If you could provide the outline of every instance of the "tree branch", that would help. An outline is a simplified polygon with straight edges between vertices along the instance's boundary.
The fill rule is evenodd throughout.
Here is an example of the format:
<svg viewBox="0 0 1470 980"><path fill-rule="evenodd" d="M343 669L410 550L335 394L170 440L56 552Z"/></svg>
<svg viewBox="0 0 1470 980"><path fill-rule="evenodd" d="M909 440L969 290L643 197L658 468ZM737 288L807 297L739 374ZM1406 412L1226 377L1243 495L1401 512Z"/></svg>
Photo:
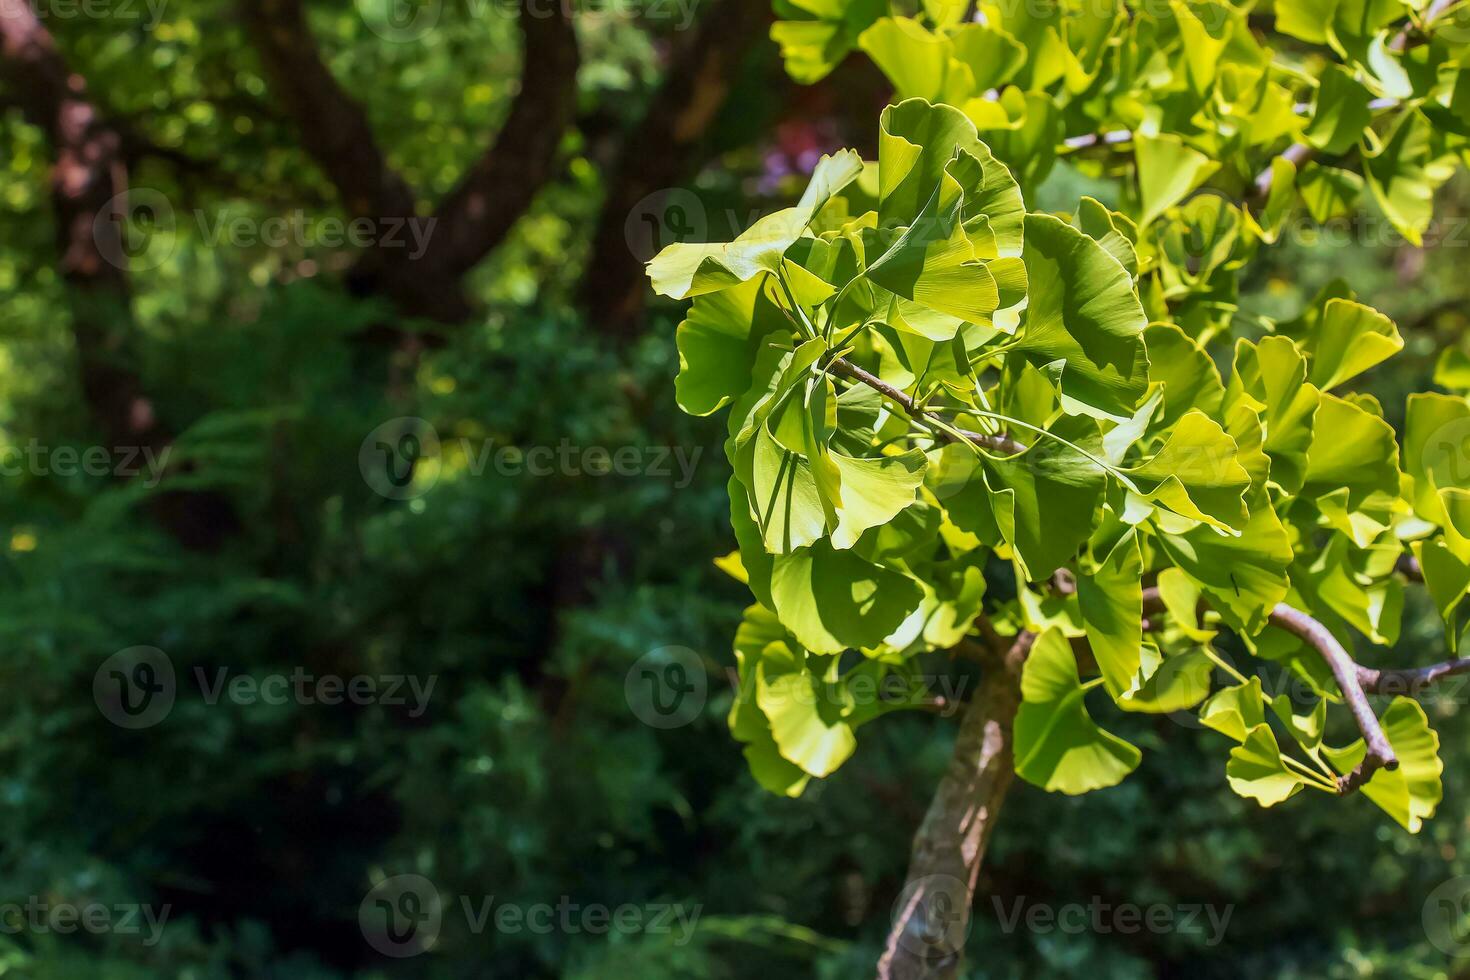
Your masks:
<svg viewBox="0 0 1470 980"><path fill-rule="evenodd" d="M958 441L950 431L940 427L941 423L938 418L922 410L911 396L844 358L836 358L828 366L828 372L865 385L875 390L900 406L910 416L933 430L937 438L948 443ZM1004 435L990 435L963 429L954 429L964 438L982 449L1008 456L1026 452L1028 447Z"/></svg>
<svg viewBox="0 0 1470 980"><path fill-rule="evenodd" d="M947 980L958 976L980 867L997 819L1014 776L1012 727L1020 702L1018 671L1035 638L1032 633L1021 633L1005 653L988 650L979 688L967 707L958 732L951 760L914 838L906 884L895 907L893 921L877 971L878 980Z"/></svg>
<svg viewBox="0 0 1470 980"><path fill-rule="evenodd" d="M1363 786L1378 769L1393 771L1400 765L1368 701L1366 693L1395 693L1416 694L1446 677L1470 672L1470 657L1447 661L1420 668L1380 670L1359 665L1324 624L1304 612L1282 602L1270 612L1270 623L1306 641L1327 663L1366 745L1364 759L1354 770L1338 780L1339 793L1348 794ZM911 414L916 410L911 399L900 391L840 358L830 366L835 372L868 384L904 406ZM1022 452L1027 448L1006 436L988 436L960 431L981 448L989 448L995 439L1002 439ZM1145 613L1162 608L1162 598L1157 588L1144 589L1142 609ZM1405 557L1398 562L1397 570L1422 582L1418 561ZM1062 577L1056 587L1063 593L1075 590L1075 584Z"/></svg>
<svg viewBox="0 0 1470 980"><path fill-rule="evenodd" d="M423 261L458 279L498 246L528 209L538 192L556 174L555 161L563 134L575 115L579 50L568 4L522 0L519 19L524 41L520 85L504 125L485 155L469 168L435 211L438 222Z"/></svg>
<svg viewBox="0 0 1470 980"><path fill-rule="evenodd" d="M85 79L69 68L28 0L0 0L0 72L13 89L25 119L44 133L54 155L51 174L51 202L55 220L58 261L77 354L82 393L94 425L114 449L143 449L162 457L175 436L156 411L135 368L132 315L124 232L128 216L127 169L122 136L90 100ZM229 502L217 494L165 492L152 495L149 505L163 528L184 545L208 550L214 547L238 525Z"/></svg>
<svg viewBox="0 0 1470 980"><path fill-rule="evenodd" d="M1368 781L1378 769L1396 770L1399 763L1366 697L1359 675L1361 669L1330 631L1322 623L1303 612L1285 604L1278 604L1270 613L1270 623L1304 640L1320 654L1328 665L1363 737L1365 749L1364 759L1352 771L1338 780L1339 792L1344 794L1352 792Z"/></svg>
<svg viewBox="0 0 1470 980"><path fill-rule="evenodd" d="M690 181L704 165L711 126L726 103L739 70L753 48L765 40L774 15L770 4L761 0L722 0L699 22L692 36L675 51L666 69L664 81L636 127L623 138L619 153L610 168L607 191L599 214L581 297L582 306L609 336L621 343L634 337L647 292L642 263L651 256L634 254L624 230L638 205L655 192L675 188ZM773 84L786 85L784 77Z"/></svg>
<svg viewBox="0 0 1470 980"><path fill-rule="evenodd" d="M380 219L413 217L416 198L405 181L389 165L374 136L364 109L337 81L321 57L308 24L302 0L240 0L239 9L247 33L257 52L268 81L288 116L296 122L303 146L341 196L343 207L351 216Z"/></svg>

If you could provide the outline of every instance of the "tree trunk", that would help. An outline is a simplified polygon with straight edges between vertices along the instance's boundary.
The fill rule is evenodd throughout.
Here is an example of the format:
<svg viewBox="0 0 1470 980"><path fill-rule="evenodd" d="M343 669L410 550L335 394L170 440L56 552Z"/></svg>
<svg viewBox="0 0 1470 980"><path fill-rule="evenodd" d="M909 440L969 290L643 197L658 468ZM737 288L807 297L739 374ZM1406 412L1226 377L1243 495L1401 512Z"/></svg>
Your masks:
<svg viewBox="0 0 1470 980"><path fill-rule="evenodd" d="M1012 726L1021 699L1015 670L994 655L962 719L951 760L914 840L906 885L894 909L893 924L877 970L878 980L947 980L959 975L979 868L1013 775ZM1027 645L1023 639L1005 660L1016 663Z"/></svg>

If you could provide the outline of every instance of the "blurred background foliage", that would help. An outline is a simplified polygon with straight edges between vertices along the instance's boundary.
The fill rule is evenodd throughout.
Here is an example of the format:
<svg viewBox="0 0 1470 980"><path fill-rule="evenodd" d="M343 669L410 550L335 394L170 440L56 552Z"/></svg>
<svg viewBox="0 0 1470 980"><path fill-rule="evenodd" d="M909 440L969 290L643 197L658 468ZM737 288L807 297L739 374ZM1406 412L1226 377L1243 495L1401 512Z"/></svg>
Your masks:
<svg viewBox="0 0 1470 980"><path fill-rule="evenodd" d="M761 792L727 732L729 645L745 593L710 562L730 548L720 421L687 419L673 409L675 306L650 308L631 343L613 345L575 303L607 174L597 143L634 124L663 77L671 26L613 14L581 16L577 123L564 138L557 175L470 283L480 312L390 385L363 369L355 335L395 313L340 286L353 253L312 244L314 223L342 216L333 194L273 101L230 2L167 3L152 29L134 17L49 17L60 50L116 119L191 162L143 159L130 181L163 194L178 220L153 243L164 259L132 276L138 372L192 469L163 483L225 493L241 526L215 551L187 550L149 519L141 482L29 472L0 479L0 901L169 905L161 943L146 947L135 934L0 934L0 976L47 978L742 977L849 977L869 974L907 863L908 842L948 755L953 719L904 715L874 727L854 761L795 801ZM1215 735L1144 715L1119 733L1150 750L1134 780L1077 800L1017 787L988 860L970 947L974 977L1434 977L1458 971L1425 937L1420 910L1436 884L1470 871L1470 737L1463 684L1427 703L1445 743L1445 804L1418 838L1392 827L1367 801L1308 798L1265 812L1227 790ZM447 3L438 27L413 43L386 43L348 1L310 7L323 59L365 107L391 162L427 200L444 194L507 114L520 54L514 19L485 14L490 4ZM99 444L79 388L48 203L49 149L13 107L0 116L0 437L6 450ZM1465 342L1470 185L1444 189L1440 247L1421 250L1340 226L1329 237L1305 224L1255 266L1245 310L1289 315L1334 276L1398 320L1409 348L1368 382L1387 407L1428 386L1439 351ZM712 228L787 201L820 150L871 143L882 85L855 64L813 91L794 91L767 44L742 61L693 186ZM695 936L477 933L452 913L433 952L398 962L375 954L358 931L358 907L375 879L403 871L428 875L448 902L683 903L702 909ZM208 704L188 678L225 667L233 674L407 674L438 678L428 708ZM461 436L469 445L667 447L703 452L687 487L674 476L502 476L451 450ZM1232 907L1227 932L1041 934L1003 926L1016 903L1094 902ZM163 724L135 732L111 726L92 701L92 675L111 653L142 643L166 650L181 679L179 701ZM624 677L640 655L669 644L698 650L711 678L707 708L691 725L665 732L639 723L624 698ZM433 489L407 502L377 496L358 472L358 446L377 425L401 415L428 418L450 449L417 475ZM211 244L195 215L261 220L300 212L307 234L284 247ZM1063 164L1041 191L1044 206L1066 208L1090 183ZM1438 627L1422 609L1402 647L1440 643Z"/></svg>

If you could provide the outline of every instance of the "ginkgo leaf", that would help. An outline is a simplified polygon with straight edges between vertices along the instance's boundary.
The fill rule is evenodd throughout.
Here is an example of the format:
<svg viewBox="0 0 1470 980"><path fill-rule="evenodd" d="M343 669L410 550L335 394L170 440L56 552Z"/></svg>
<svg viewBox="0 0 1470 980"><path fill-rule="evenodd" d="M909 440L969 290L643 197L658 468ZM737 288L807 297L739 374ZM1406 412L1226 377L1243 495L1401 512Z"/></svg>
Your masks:
<svg viewBox="0 0 1470 980"><path fill-rule="evenodd" d="M774 0L775 12L780 19L771 27L771 38L779 44L787 72L796 80L804 84L814 84L827 76L853 48L862 32L888 9L887 0Z"/></svg>
<svg viewBox="0 0 1470 980"><path fill-rule="evenodd" d="M1470 625L1470 601L1466 598L1470 589L1470 556L1458 555L1441 540L1433 540L1416 543L1415 554L1421 566L1427 590L1446 626L1447 645L1451 652L1458 652L1461 637Z"/></svg>
<svg viewBox="0 0 1470 980"><path fill-rule="evenodd" d="M1023 224L1026 214L1018 184L981 140L973 122L956 109L946 105L935 105L921 99L908 99L885 109L880 119L879 165L879 225L884 228L908 226L933 198L947 169L961 149L975 164L955 173L957 180L964 176L962 218L966 223L983 214L998 257L1013 257L1022 255Z"/></svg>
<svg viewBox="0 0 1470 980"><path fill-rule="evenodd" d="M1015 719L1013 746L1018 776L1044 789L1074 795L1117 784L1138 766L1142 755L1135 746L1099 728L1088 713L1084 701L1087 687L1081 683L1071 647L1061 630L1049 629L1037 638L1026 660L1021 681L1023 702Z"/></svg>
<svg viewBox="0 0 1470 980"><path fill-rule="evenodd" d="M892 293L956 318L955 329L962 321L987 322L999 305L999 291L994 279L962 222L964 191L954 173L964 173L967 163L979 165L961 149L958 156L941 174L933 195L892 247L872 262L866 273L868 279Z"/></svg>
<svg viewBox="0 0 1470 980"><path fill-rule="evenodd" d="M1225 389L1218 369L1206 350L1175 325L1168 323L1152 323L1147 327L1144 336L1149 358L1148 380L1164 384L1164 409L1160 424L1171 428L1187 411L1196 410L1216 419L1223 403Z"/></svg>
<svg viewBox="0 0 1470 980"><path fill-rule="evenodd" d="M1240 743L1246 742L1251 732L1265 723L1265 697L1258 677L1252 677L1249 681L1222 689L1210 697L1200 709L1199 718L1202 724Z"/></svg>
<svg viewBox="0 0 1470 980"><path fill-rule="evenodd" d="M1402 446L1405 471L1413 480L1412 503L1415 511L1426 520L1441 526L1447 521L1438 493L1439 488L1470 485L1470 399L1436 393L1415 393L1408 397L1405 429Z"/></svg>
<svg viewBox="0 0 1470 980"><path fill-rule="evenodd" d="M1114 212L1093 198L1084 195L1079 202L1076 219L1079 230L1095 240L1127 270L1130 276L1136 278L1139 271L1139 262L1136 247L1137 229L1121 214Z"/></svg>
<svg viewBox="0 0 1470 980"><path fill-rule="evenodd" d="M770 723L758 705L756 690L758 669L768 646L775 645L787 655L785 631L768 608L757 605L747 608L735 637L734 648L738 671L739 685L728 716L728 723L732 736L745 745L744 754L753 776L764 789L775 794L792 797L800 796L812 777L782 756L772 734Z"/></svg>
<svg viewBox="0 0 1470 980"><path fill-rule="evenodd" d="M1315 421L1314 434L1308 452L1308 463L1302 488L1307 495L1317 495L1341 488L1349 489L1349 506L1356 507L1374 491L1396 496L1399 487L1398 448L1393 430L1381 416L1368 410L1362 402L1346 400L1330 394L1322 394Z"/></svg>
<svg viewBox="0 0 1470 980"><path fill-rule="evenodd" d="M1100 244L1060 220L1046 215L1027 215L1025 226L1025 259L1030 292L1018 347L1037 367L1063 360L1062 392L1078 408L1114 418L1128 417L1146 392L1149 365L1142 336L1147 320L1128 273Z"/></svg>
<svg viewBox="0 0 1470 980"><path fill-rule="evenodd" d="M1372 118L1369 104L1373 94L1340 65L1329 65L1320 77L1311 123L1305 131L1306 141L1328 155L1340 155L1359 141Z"/></svg>
<svg viewBox="0 0 1470 980"><path fill-rule="evenodd" d="M1398 641L1404 603L1404 586L1398 579L1391 577L1364 581L1369 577L1354 573L1349 554L1349 541L1336 535L1305 569L1300 562L1292 578L1298 587L1311 593L1314 607L1320 605L1331 610L1376 644L1391 646Z"/></svg>
<svg viewBox="0 0 1470 980"><path fill-rule="evenodd" d="M899 99L919 98L933 102L945 102L954 48L947 36L934 34L913 19L906 17L885 17L877 20L859 37L859 45L891 81ZM973 76L969 74L966 89L974 89Z"/></svg>
<svg viewBox="0 0 1470 980"><path fill-rule="evenodd" d="M767 549L774 554L786 554L816 542L825 536L828 526L822 498L807 458L784 447L761 425L748 445L750 461L750 504Z"/></svg>
<svg viewBox="0 0 1470 980"><path fill-rule="evenodd" d="M648 274L656 292L678 300L717 291L743 283L761 274L781 271L781 260L785 253L806 231L811 221L833 196L863 173L863 162L857 153L844 149L836 154L823 157L814 171L810 184L798 205L763 217L730 243L698 244L677 243L664 248L648 265Z"/></svg>
<svg viewBox="0 0 1470 980"><path fill-rule="evenodd" d="M1271 807L1295 795L1306 783L1306 779L1287 765L1283 760L1279 745L1269 725L1261 724L1249 730L1243 743L1232 750L1226 768L1227 780L1230 786L1238 795L1255 800L1264 807Z"/></svg>
<svg viewBox="0 0 1470 980"><path fill-rule="evenodd" d="M1397 230L1416 246L1423 246L1423 235L1433 218L1433 196L1438 187L1454 173L1453 166L1435 154L1430 123L1419 113L1411 109L1403 112L1389 137L1378 152L1366 158L1364 162L1367 183L1376 201Z"/></svg>
<svg viewBox="0 0 1470 980"><path fill-rule="evenodd" d="M1443 764L1439 757L1439 736L1432 730L1422 707L1415 700L1397 696L1380 718L1381 727L1399 763L1399 768L1393 771L1379 770L1361 787L1361 793L1381 808L1409 832L1417 834L1424 820L1433 815L1443 795L1442 780ZM1345 774L1357 766L1366 753L1361 739L1339 750L1324 746L1323 752L1334 767Z"/></svg>
<svg viewBox="0 0 1470 980"><path fill-rule="evenodd" d="M1320 314L1313 319L1310 331L1300 339L1308 352L1310 367L1308 381L1327 392L1402 351L1404 343L1393 320L1369 307L1343 298L1332 298L1327 301Z"/></svg>
<svg viewBox="0 0 1470 980"><path fill-rule="evenodd" d="M1198 704L1209 695L1215 663L1202 647L1198 647L1162 652L1150 643L1144 642L1140 680L1117 701L1118 706L1129 711L1162 714L1186 710Z"/></svg>
<svg viewBox="0 0 1470 980"><path fill-rule="evenodd" d="M1227 622L1239 629L1255 633L1274 606L1283 600L1289 587L1286 571L1293 557L1289 535L1264 494L1247 501L1250 518L1241 535L1233 536L1204 525L1182 534L1161 534L1158 540L1165 553L1206 592Z"/></svg>
<svg viewBox="0 0 1470 980"><path fill-rule="evenodd" d="M1436 364L1434 379L1435 384L1449 389L1465 391L1470 389L1470 356L1457 347L1447 347L1441 354Z"/></svg>
<svg viewBox="0 0 1470 980"><path fill-rule="evenodd" d="M903 454L870 458L853 458L834 451L829 454L840 480L840 498L835 507L839 523L832 530L832 546L841 549L851 547L867 529L884 526L917 499L917 488L923 483L926 460L922 451L915 449Z"/></svg>
<svg viewBox="0 0 1470 980"><path fill-rule="evenodd" d="M842 765L856 749L856 736L845 715L830 673L811 661L815 658L803 655L778 655L768 647L757 668L756 702L769 723L772 738L781 756L811 776L825 777ZM830 668L836 669L835 659L829 659Z"/></svg>
<svg viewBox="0 0 1470 980"><path fill-rule="evenodd" d="M868 561L849 550L836 550L821 542L774 558L771 588L776 614L802 645L814 653L833 654L852 648L875 647L896 630L921 602L923 591L905 574Z"/></svg>
<svg viewBox="0 0 1470 980"><path fill-rule="evenodd" d="M759 347L765 337L776 331L789 329L789 324L772 292L775 287L769 276L760 276L745 284L697 298L676 333L680 367L676 382L676 398L681 408L693 416L709 415L751 387L751 374Z"/></svg>
<svg viewBox="0 0 1470 980"><path fill-rule="evenodd" d="M1309 163L1302 171L1297 180L1297 186L1312 218L1320 224L1349 215L1360 200L1364 186L1364 179L1359 174L1343 169Z"/></svg>
<svg viewBox="0 0 1470 980"><path fill-rule="evenodd" d="M1177 136L1169 133L1151 137L1140 137L1134 142L1142 207L1139 225L1146 227L1198 187L1219 168L1219 163L1186 144Z"/></svg>
<svg viewBox="0 0 1470 980"><path fill-rule="evenodd" d="M1270 480L1288 492L1296 493L1306 476L1308 448L1312 445L1315 421L1321 398L1320 390L1306 381L1307 369L1305 357L1295 343L1286 337L1265 337L1255 346L1240 340L1235 349L1234 370L1227 389L1226 407L1240 404L1243 397L1251 400L1253 408L1259 412L1264 438L1262 449L1270 459Z"/></svg>
<svg viewBox="0 0 1470 980"><path fill-rule="evenodd" d="M1222 531L1237 532L1244 528L1248 518L1243 496L1251 484L1250 476L1238 461L1236 444L1218 424L1198 410L1191 410L1180 419L1161 448L1149 459L1124 471L1135 480L1145 498L1189 519L1201 521Z"/></svg>
<svg viewBox="0 0 1470 980"><path fill-rule="evenodd" d="M981 481L972 483L964 494L951 500L951 510L963 509L968 501L976 504L965 527L983 529L985 520L996 520L1000 537L1010 544L1024 577L1030 582L1045 579L1062 566L1091 535L1094 509L1102 488L1102 472L1067 447L1050 448L1010 460L986 460ZM1080 418L1055 429L1075 445L1090 420ZM974 501L975 495L984 493L986 500Z"/></svg>
<svg viewBox="0 0 1470 980"><path fill-rule="evenodd" d="M1115 698L1121 697L1135 682L1140 672L1142 644L1142 560L1136 536L1130 533L1115 545L1111 552L1091 574L1078 574L1076 582L1078 602L1087 636L1108 691Z"/></svg>

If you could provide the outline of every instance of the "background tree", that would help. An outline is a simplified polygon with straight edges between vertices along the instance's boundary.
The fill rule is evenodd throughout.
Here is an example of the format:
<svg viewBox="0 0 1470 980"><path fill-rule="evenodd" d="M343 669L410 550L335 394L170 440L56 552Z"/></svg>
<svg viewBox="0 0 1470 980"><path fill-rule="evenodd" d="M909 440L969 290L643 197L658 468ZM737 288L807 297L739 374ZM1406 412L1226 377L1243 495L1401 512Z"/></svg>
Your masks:
<svg viewBox="0 0 1470 980"><path fill-rule="evenodd" d="M681 302L651 300L641 264L674 236L727 240L799 198L821 156L849 146L879 160L879 116L894 86L856 50L812 86L789 80L781 53L800 14L749 3L577 6L566 25L527 20L520 4L319 1L274 5L12 4L0 22L0 504L0 683L0 910L35 897L51 906L170 906L162 935L0 928L0 969L22 977L854 976L872 972L904 889L912 837L952 755L960 711L1001 675L938 647L908 664L915 682L890 692L925 709L889 712L842 767L792 799L762 790L728 739L730 646L750 592L708 561L732 548L723 419L673 413ZM1365 801L1307 792L1269 811L1229 790L1219 736L1196 732L1195 713L1112 712L1095 692L1088 708L1144 759L1118 787L1074 797L1013 785L984 862L970 927L971 967L993 976L1435 975L1463 945L1424 930L1426 903L1465 873L1462 678L1450 678L1418 698L1442 742L1444 799L1414 836ZM1429 389L1442 351L1467 352L1456 230L1466 187L1458 176L1441 187L1423 250L1367 218L1312 220L1305 191L1276 237L1237 269L1237 294L1203 301L1237 305L1232 328L1291 321L1339 276L1398 324L1405 349L1335 390L1375 396L1400 433L1407 393ZM1017 174L1028 210L1075 213L1084 194L1129 214L1134 145L1108 133L1147 128L1122 100L1095 119L1069 115L1055 163L1033 181L992 127L979 137ZM683 903L701 910L694 934L481 931L457 909L494 895L498 905ZM408 871L430 877L449 910L431 953L393 961L367 943L358 914L374 883ZM409 675L435 684L426 703L249 703L209 695L222 671L231 678ZM156 725L120 729L93 697L99 671L138 644L165 652L178 685L173 707ZM697 651L709 694L683 728L651 728L630 706L624 682L672 646ZM1226 928L1067 932L1028 926L1027 911L1087 907L1096 901L1228 913ZM1420 665L1443 657L1443 622L1425 589L1409 587L1394 653L1348 648L1364 664ZM386 497L362 460L402 417L423 419L441 443ZM458 202L496 221L460 223L486 252L456 275L434 233ZM1220 629L1214 652L1275 695L1307 690ZM576 75L524 93L526 46L567 59L575 37ZM1251 29L1316 79L1309 43L1279 38L1265 9L1251 13ZM994 614L1014 593L1006 561L986 559L984 609ZM505 465L520 452L568 448L573 464L539 475ZM595 475L588 451L635 451L638 475ZM344 187L374 186L400 204L358 211ZM1203 186L1227 194L1223 151L1179 135L1223 165ZM1343 709L1332 706L1329 745L1357 737ZM1352 149L1313 160L1326 171L1359 169ZM532 107L545 124L524 140L507 136ZM1179 619L1150 612L1150 637L1169 636ZM834 56L871 24L832 33ZM1409 61L1437 50L1414 34Z"/></svg>

